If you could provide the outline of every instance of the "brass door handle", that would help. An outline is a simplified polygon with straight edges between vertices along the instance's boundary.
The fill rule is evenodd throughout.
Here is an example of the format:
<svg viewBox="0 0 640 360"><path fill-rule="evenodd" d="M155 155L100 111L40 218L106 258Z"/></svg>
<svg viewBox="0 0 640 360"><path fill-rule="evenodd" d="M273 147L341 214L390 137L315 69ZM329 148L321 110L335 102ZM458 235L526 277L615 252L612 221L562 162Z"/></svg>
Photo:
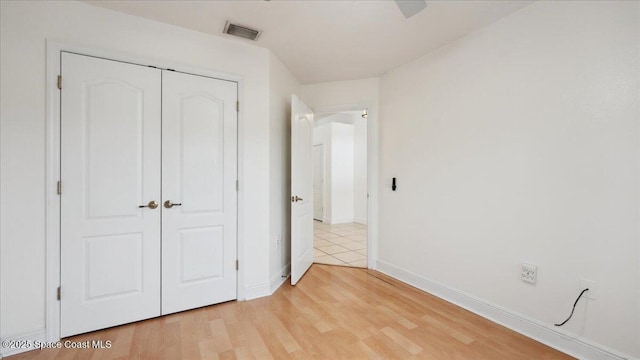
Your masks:
<svg viewBox="0 0 640 360"><path fill-rule="evenodd" d="M168 209L173 207L174 206L182 206L182 203L173 203L169 200L168 200L164 202L164 207Z"/></svg>
<svg viewBox="0 0 640 360"><path fill-rule="evenodd" d="M292 202L304 201L302 200L304 199L297 196L292 196L291 199Z"/></svg>
<svg viewBox="0 0 640 360"><path fill-rule="evenodd" d="M152 200L146 205L139 205L139 208L143 208L147 207L151 209L156 209L158 207L158 203L154 200Z"/></svg>

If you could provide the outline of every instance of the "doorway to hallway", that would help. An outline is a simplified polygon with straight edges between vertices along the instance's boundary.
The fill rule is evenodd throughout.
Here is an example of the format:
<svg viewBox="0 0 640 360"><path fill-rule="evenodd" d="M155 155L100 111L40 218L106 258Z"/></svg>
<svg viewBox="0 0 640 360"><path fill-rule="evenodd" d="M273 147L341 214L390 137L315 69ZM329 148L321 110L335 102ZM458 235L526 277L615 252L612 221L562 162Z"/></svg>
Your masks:
<svg viewBox="0 0 640 360"><path fill-rule="evenodd" d="M315 114L313 133L313 187L314 209L313 213L314 223L314 263L359 267L367 267L367 257L368 183L368 135L367 110L352 110Z"/></svg>

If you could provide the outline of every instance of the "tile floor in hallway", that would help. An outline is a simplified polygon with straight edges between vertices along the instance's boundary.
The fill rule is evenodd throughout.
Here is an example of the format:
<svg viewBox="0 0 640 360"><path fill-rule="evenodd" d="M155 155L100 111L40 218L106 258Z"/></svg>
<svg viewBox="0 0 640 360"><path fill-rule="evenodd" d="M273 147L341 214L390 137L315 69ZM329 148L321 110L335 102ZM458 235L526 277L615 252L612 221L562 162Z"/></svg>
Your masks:
<svg viewBox="0 0 640 360"><path fill-rule="evenodd" d="M319 221L314 221L314 263L367 268L367 229L366 225L355 223L349 223L333 225L325 224Z"/></svg>

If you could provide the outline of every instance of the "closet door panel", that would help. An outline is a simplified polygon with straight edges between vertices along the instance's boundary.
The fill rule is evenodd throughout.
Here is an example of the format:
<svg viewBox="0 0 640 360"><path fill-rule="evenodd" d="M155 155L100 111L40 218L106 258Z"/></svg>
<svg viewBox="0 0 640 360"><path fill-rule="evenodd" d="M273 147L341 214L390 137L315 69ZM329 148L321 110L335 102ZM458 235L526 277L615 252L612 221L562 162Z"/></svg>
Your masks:
<svg viewBox="0 0 640 360"><path fill-rule="evenodd" d="M153 200L160 202L161 72L157 69L62 52L61 130L61 333L63 337L144 319L160 315L160 228L161 214L159 208L139 207Z"/></svg>
<svg viewBox="0 0 640 360"><path fill-rule="evenodd" d="M163 86L162 171L163 177L162 240L162 313L165 314L236 299L236 228L237 196L235 182L237 178L237 83L170 71L163 71Z"/></svg>

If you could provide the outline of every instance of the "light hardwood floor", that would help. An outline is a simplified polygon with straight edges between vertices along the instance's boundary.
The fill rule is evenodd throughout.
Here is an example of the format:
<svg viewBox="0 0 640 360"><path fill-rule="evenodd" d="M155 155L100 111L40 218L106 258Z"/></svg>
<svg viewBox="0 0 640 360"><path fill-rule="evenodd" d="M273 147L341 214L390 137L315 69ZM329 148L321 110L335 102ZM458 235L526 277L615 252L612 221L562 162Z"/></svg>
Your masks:
<svg viewBox="0 0 640 360"><path fill-rule="evenodd" d="M248 358L267 359L310 358L329 359L570 359L570 357L460 308L377 272L364 269L314 264L297 286L283 285L273 296L244 302L230 302L69 338L74 341L111 340L112 346L109 350L71 349L34 351L13 356L10 360L27 359L242 359Z"/></svg>

